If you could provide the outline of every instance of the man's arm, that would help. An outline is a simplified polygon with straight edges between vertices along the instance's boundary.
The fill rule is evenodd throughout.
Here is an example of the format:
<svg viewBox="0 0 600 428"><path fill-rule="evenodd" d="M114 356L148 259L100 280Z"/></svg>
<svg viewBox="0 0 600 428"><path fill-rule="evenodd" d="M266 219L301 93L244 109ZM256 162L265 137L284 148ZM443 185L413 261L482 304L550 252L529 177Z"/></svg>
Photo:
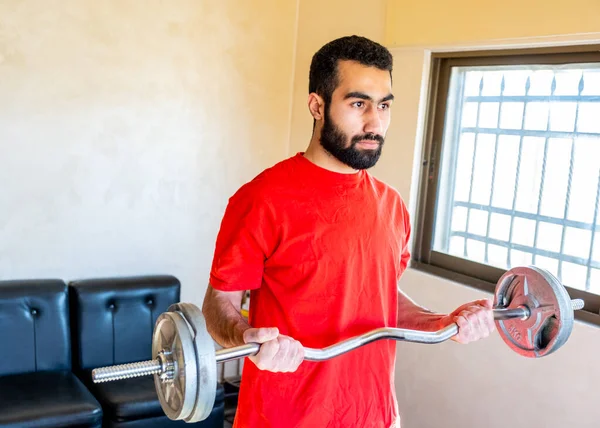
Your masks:
<svg viewBox="0 0 600 428"><path fill-rule="evenodd" d="M408 296L402 290L398 289L398 310L397 327L399 328L426 331L436 331L442 328L442 320L447 315L435 313L419 305Z"/></svg>
<svg viewBox="0 0 600 428"><path fill-rule="evenodd" d="M304 349L300 343L291 337L279 334L278 328L252 328L241 315L241 302L244 291L219 291L208 285L202 309L208 332L215 341L224 348L228 348L252 342L261 344L260 350L256 355L248 357L259 369L277 372L294 372L304 360Z"/></svg>
<svg viewBox="0 0 600 428"><path fill-rule="evenodd" d="M478 300L462 305L449 314L435 313L417 304L409 297L398 288L398 307L397 328L425 331L437 331L453 323L457 324L459 328L459 333L451 339L460 343L467 343L482 339L488 336L495 330L495 326L493 318L492 301L489 299Z"/></svg>
<svg viewBox="0 0 600 428"><path fill-rule="evenodd" d="M457 324L459 328L459 333L451 339L460 343L466 343L484 338L493 332L495 328L491 299L478 300L464 304L449 314L435 313L417 304L398 288L398 307L397 328L425 331L437 331L453 323ZM406 270L410 260L409 242L411 234L409 215L406 205L401 203L405 234L400 262L400 274Z"/></svg>
<svg viewBox="0 0 600 428"><path fill-rule="evenodd" d="M246 330L251 328L241 314L241 302L243 297L244 291L234 291L228 292L218 291L209 285L207 289L202 309L205 319L208 332L219 345L225 348L228 348L244 344L243 335Z"/></svg>

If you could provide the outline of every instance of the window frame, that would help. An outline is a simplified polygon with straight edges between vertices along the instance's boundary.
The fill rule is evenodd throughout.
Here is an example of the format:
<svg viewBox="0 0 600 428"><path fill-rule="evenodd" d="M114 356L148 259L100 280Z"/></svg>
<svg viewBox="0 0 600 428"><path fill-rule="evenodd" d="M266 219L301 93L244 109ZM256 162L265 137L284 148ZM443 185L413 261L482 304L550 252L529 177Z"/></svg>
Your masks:
<svg viewBox="0 0 600 428"><path fill-rule="evenodd" d="M414 229L415 233L412 247L411 267L440 277L465 284L479 290L494 293L498 280L507 270L485 264L434 251L432 243L435 226L435 210L440 182L442 144L445 130L446 106L449 93L451 70L453 66L478 66L543 64L600 63L600 44L532 48L479 50L451 52L432 52L428 80L427 104L425 109L423 143ZM585 301L585 308L574 313L577 320L600 326L600 295L566 286L572 299L580 298Z"/></svg>

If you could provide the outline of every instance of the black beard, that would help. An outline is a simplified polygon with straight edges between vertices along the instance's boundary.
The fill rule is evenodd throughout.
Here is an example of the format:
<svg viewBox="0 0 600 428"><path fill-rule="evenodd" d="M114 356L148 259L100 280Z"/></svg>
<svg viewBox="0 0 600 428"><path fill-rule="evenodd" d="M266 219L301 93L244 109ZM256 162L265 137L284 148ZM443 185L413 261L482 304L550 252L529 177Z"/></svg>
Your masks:
<svg viewBox="0 0 600 428"><path fill-rule="evenodd" d="M374 166L377 162L381 154L384 143L384 138L379 135L371 133L353 136L350 141L350 145L346 148L346 143L348 139L347 135L332 121L329 112L328 106L326 105L324 123L321 132L320 142L323 148L338 160L352 168L358 170L368 169ZM362 140L370 140L379 142L377 149L371 150L360 150L355 147Z"/></svg>

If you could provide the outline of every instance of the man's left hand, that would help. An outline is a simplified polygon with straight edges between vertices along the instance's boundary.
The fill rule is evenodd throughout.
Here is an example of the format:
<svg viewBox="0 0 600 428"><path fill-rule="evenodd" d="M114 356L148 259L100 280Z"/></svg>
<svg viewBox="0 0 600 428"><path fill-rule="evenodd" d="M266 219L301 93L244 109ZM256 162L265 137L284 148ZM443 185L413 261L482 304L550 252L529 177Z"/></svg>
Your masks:
<svg viewBox="0 0 600 428"><path fill-rule="evenodd" d="M473 342L487 337L496 330L493 315L493 302L489 299L483 299L467 303L459 307L442 320L442 328L454 323L458 324L458 334L451 339L462 344Z"/></svg>

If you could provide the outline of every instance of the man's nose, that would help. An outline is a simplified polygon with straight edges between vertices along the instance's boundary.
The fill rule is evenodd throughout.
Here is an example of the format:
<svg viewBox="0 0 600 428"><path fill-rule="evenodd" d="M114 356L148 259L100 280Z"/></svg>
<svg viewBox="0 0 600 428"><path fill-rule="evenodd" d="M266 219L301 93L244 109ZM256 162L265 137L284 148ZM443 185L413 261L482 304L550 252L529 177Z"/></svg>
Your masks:
<svg viewBox="0 0 600 428"><path fill-rule="evenodd" d="M365 114L366 116L364 131L366 133L372 133L378 135L382 135L383 129L382 122L378 112L377 108L372 106Z"/></svg>

